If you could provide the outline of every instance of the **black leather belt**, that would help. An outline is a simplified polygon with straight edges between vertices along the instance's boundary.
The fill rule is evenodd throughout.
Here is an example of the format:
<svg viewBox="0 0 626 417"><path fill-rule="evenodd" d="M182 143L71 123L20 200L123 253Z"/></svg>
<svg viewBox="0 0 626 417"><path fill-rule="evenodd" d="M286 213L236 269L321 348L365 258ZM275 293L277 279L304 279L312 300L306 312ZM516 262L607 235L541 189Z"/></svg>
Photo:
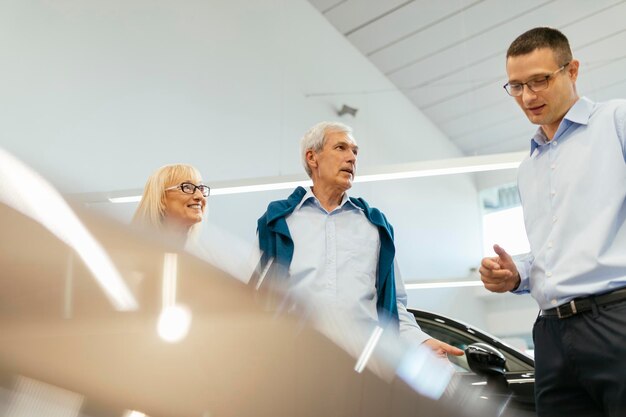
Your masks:
<svg viewBox="0 0 626 417"><path fill-rule="evenodd" d="M591 310L594 303L598 306L601 306L618 302L626 299L626 288L622 288L609 293L602 294L600 295L574 299L562 305L552 309L542 311L541 316L556 316L561 319L570 317L577 314Z"/></svg>

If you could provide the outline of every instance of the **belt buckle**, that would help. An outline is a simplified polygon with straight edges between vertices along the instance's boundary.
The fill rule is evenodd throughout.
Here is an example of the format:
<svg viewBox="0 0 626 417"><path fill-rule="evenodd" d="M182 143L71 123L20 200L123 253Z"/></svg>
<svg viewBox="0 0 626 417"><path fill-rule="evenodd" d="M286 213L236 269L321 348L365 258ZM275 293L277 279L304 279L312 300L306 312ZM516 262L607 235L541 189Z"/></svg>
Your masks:
<svg viewBox="0 0 626 417"><path fill-rule="evenodd" d="M565 307L569 304L566 304L562 306L557 307L557 315L559 319L562 319L570 317L576 314L577 314L577 310L576 305L574 299L569 302L570 311L561 313L561 307Z"/></svg>

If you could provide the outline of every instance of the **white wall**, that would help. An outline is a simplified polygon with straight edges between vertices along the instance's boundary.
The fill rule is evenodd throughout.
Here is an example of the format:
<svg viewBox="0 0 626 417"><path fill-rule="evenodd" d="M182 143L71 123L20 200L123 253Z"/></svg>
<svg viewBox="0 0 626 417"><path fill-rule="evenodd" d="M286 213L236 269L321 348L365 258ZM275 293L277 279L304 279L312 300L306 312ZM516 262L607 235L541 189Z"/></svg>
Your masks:
<svg viewBox="0 0 626 417"><path fill-rule="evenodd" d="M353 123L361 144L377 151L364 154L363 163L388 163L456 155L460 152L374 68L304 0L155 1L141 0L84 1L80 0L48 1L4 2L0 15L3 84L2 145L31 163L67 192L105 191L142 186L148 173L162 164L174 161L188 161L200 167L208 179L218 180L301 172L296 156L298 139L306 128L320 120L336 118L335 109L345 102L361 109ZM336 94L374 90L389 92L370 95ZM307 97L317 93L332 93L324 97Z"/></svg>
<svg viewBox="0 0 626 417"><path fill-rule="evenodd" d="M344 103L360 109L356 117L341 120L353 126L361 149L359 167L460 156L459 150L305 0L225 0L221 1L135 0L13 0L0 4L0 49L3 60L0 70L2 85L0 145L19 156L51 180L65 193L82 193L141 188L150 172L165 163L191 162L203 172L206 182L301 173L297 141L307 128L323 119L338 119L335 112ZM354 186L354 191L385 211L396 229L399 259L406 281L463 277L480 260L480 219L474 182L466 175ZM247 242L253 242L256 220L270 200L287 196L286 191L215 197L210 198L210 221ZM93 207L128 221L134 207L99 204ZM412 292L408 303L418 305L421 298Z"/></svg>

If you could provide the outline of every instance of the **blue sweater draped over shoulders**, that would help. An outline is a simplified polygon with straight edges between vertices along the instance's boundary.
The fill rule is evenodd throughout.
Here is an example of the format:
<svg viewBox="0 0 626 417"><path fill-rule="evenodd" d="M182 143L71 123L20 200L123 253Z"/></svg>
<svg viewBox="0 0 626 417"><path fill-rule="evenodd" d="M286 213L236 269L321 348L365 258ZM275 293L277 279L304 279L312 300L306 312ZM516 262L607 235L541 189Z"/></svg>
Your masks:
<svg viewBox="0 0 626 417"><path fill-rule="evenodd" d="M270 260L274 259L276 273L282 275L287 278L289 267L293 258L294 250L294 243L291 237L286 220L286 217L292 213L307 192L303 187L298 187L287 199L271 202L263 216L258 220L257 229L260 248L262 252L261 267L265 267ZM380 239L380 248L377 279L376 278L377 304L379 323L395 323L396 328L399 322L396 295L394 264L395 251L393 229L382 212L376 208L372 208L361 198L350 197L351 202L362 209L368 221L378 228Z"/></svg>

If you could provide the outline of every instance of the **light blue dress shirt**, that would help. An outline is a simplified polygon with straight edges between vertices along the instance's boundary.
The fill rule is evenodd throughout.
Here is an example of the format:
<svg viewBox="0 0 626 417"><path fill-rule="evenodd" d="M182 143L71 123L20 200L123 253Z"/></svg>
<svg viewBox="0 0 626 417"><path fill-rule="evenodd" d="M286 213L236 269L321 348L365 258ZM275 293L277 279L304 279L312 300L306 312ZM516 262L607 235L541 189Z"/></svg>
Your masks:
<svg viewBox="0 0 626 417"><path fill-rule="evenodd" d="M377 304L377 295L375 286L380 245L378 229L368 221L362 210L351 202L345 193L340 205L329 213L322 206L309 188L302 200L286 220L295 248L293 257L289 270L289 293L297 300L315 300L316 306L327 304L336 311L366 328L378 324ZM413 316L406 308L407 294L394 260L400 336L407 341L421 343L430 337L419 328Z"/></svg>
<svg viewBox="0 0 626 417"><path fill-rule="evenodd" d="M531 142L531 155L519 165L518 186L524 212L524 219L531 252L526 258L516 263L522 279L516 293L530 292L544 311L563 304L574 298L604 293L626 286L626 100L615 100L604 103L595 103L583 97L577 101L565 116L552 140L548 141L540 127Z"/></svg>

